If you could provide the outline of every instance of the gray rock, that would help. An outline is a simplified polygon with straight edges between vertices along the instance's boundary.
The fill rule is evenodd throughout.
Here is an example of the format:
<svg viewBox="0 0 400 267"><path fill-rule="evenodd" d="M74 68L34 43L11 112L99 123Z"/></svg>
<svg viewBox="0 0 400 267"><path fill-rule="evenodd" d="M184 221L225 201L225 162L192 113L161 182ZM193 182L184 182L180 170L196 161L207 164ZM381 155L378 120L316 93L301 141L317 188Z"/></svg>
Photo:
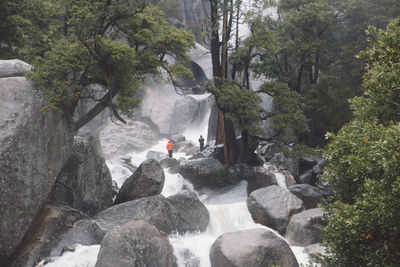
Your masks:
<svg viewBox="0 0 400 267"><path fill-rule="evenodd" d="M156 160L152 159L148 159L141 163L141 164L134 174L125 181L119 191L115 200L115 204L118 204L140 198L152 196L160 194L164 185L165 179L164 172L160 165Z"/></svg>
<svg viewBox="0 0 400 267"><path fill-rule="evenodd" d="M183 21L185 21L185 26L189 29L194 33L196 41L200 43L204 43L203 31L201 26L206 18L210 11L209 3L205 0L195 1L188 0L181 1L181 6L183 14Z"/></svg>
<svg viewBox="0 0 400 267"><path fill-rule="evenodd" d="M310 169L302 173L298 178L298 182L301 184L306 184L315 185L316 181L317 181L317 177L315 173L314 173L312 169Z"/></svg>
<svg viewBox="0 0 400 267"><path fill-rule="evenodd" d="M320 244L321 243L317 243L315 244L314 244L307 246L304 250L305 253L309 254L310 257L309 258L310 262L314 263L318 263L320 267L328 267L328 265L327 263L320 260L319 257L322 256L328 256L328 254L325 247Z"/></svg>
<svg viewBox="0 0 400 267"><path fill-rule="evenodd" d="M145 150L149 148L157 143L157 136L153 132L151 128L146 124L142 122L136 121L131 121L124 125L110 124L100 132L100 141L102 149L103 155L108 159L112 158L116 156L120 156L133 151L140 152ZM115 136L123 136L123 138L116 139Z"/></svg>
<svg viewBox="0 0 400 267"><path fill-rule="evenodd" d="M22 267L32 267L37 265L42 260L49 256L53 247L57 245L57 244L63 236L75 222L81 219L90 219L87 215L79 211L66 206L46 204L42 208L30 227L26 234L14 252L9 258L5 266Z"/></svg>
<svg viewBox="0 0 400 267"><path fill-rule="evenodd" d="M51 111L47 113L42 110L46 103L41 91L34 88L31 82L23 77L0 78L0 212L1 216L0 225L0 267L18 245L42 206L45 202L58 174L69 156L73 140L73 130L69 120L59 113Z"/></svg>
<svg viewBox="0 0 400 267"><path fill-rule="evenodd" d="M173 252L173 249L166 234L162 232L147 222L139 220L140 221L131 221L119 227L115 227L109 232L105 236L100 249L95 267L102 267L117 266L121 267L142 266L155 266L176 267L176 259Z"/></svg>
<svg viewBox="0 0 400 267"><path fill-rule="evenodd" d="M324 169L328 164L329 163L328 160L327 160L323 158L324 159L320 159L316 165L312 168L314 173L317 175L323 174L324 173Z"/></svg>
<svg viewBox="0 0 400 267"><path fill-rule="evenodd" d="M288 190L275 185L256 190L251 193L247 200L247 205L250 213L254 221L261 224L274 229L283 234L285 233L286 227L289 221L290 216L303 210L304 206L302 200L292 194Z"/></svg>
<svg viewBox="0 0 400 267"><path fill-rule="evenodd" d="M52 190L49 195L48 200L51 203L61 203L82 211L92 216L105 209L113 205L113 197L112 180L110 172L102 157L100 157L91 143L81 137L75 137L72 152L70 157L57 178Z"/></svg>
<svg viewBox="0 0 400 267"><path fill-rule="evenodd" d="M255 175L251 177L248 180L247 193L248 195L252 192L260 188L267 187L273 185L278 185L275 175L271 172L269 171L265 168L261 166L258 166L254 168Z"/></svg>
<svg viewBox="0 0 400 267"><path fill-rule="evenodd" d="M25 73L28 72L32 70L32 66L18 59L14 59L12 60L0 60L0 78L15 77L19 77L24 76Z"/></svg>
<svg viewBox="0 0 400 267"><path fill-rule="evenodd" d="M299 174L298 160L291 158L286 158L282 153L278 153L270 160L265 164L275 166L276 169L281 170L286 170L290 172L294 177L297 177Z"/></svg>
<svg viewBox="0 0 400 267"><path fill-rule="evenodd" d="M154 151L151 150L146 153L146 158L149 159L154 159L158 161L160 161L166 158L167 158L168 155L167 152L164 152Z"/></svg>
<svg viewBox="0 0 400 267"><path fill-rule="evenodd" d="M123 203L109 208L96 215L93 219L97 222L101 229L107 232L112 228L116 226L120 226L132 220L143 220L148 222L168 234L177 230L178 222L178 213L175 207L164 197L160 195L143 198Z"/></svg>
<svg viewBox="0 0 400 267"><path fill-rule="evenodd" d="M325 199L320 192L319 189L313 186L306 184L296 184L298 185L289 186L288 189L290 192L302 200L306 209L310 209L318 207L319 202L320 203L325 203L326 201Z"/></svg>
<svg viewBox="0 0 400 267"><path fill-rule="evenodd" d="M322 227L324 226L323 219L323 213L321 208L315 208L313 209L307 210L296 214L292 216L286 230L286 237L291 245L298 246L307 246L316 243L320 243L322 240Z"/></svg>
<svg viewBox="0 0 400 267"><path fill-rule="evenodd" d="M199 105L197 101L193 97L187 96L182 97L184 98L179 98L175 103L173 108L173 112L171 118L170 135L174 135L183 132L190 124L197 110Z"/></svg>
<svg viewBox="0 0 400 267"><path fill-rule="evenodd" d="M179 144L179 143L183 143L185 140L186 142L186 140L185 136L178 134L180 135L173 135L170 139L174 144L175 146Z"/></svg>
<svg viewBox="0 0 400 267"><path fill-rule="evenodd" d="M254 173L253 167L251 167L247 165L242 163L239 163L229 167L228 172L228 182L232 184L235 184L241 180L251 180L255 175L255 171Z"/></svg>
<svg viewBox="0 0 400 267"><path fill-rule="evenodd" d="M260 143L257 149L257 154L266 162L272 159L279 151L277 144L269 142L263 142L261 143Z"/></svg>
<svg viewBox="0 0 400 267"><path fill-rule="evenodd" d="M271 231L263 229L253 229L249 230L226 233L217 238L211 248L210 253L211 267L218 267L222 266L227 267L245 267L250 266L255 267L272 266L299 267L295 256L286 242Z"/></svg>
<svg viewBox="0 0 400 267"><path fill-rule="evenodd" d="M207 209L203 203L199 200L195 193L190 191L185 190L172 196L168 197L168 201L175 207L177 211L179 216L178 231L181 232L204 231L207 227L209 220L209 213Z"/></svg>
<svg viewBox="0 0 400 267"><path fill-rule="evenodd" d="M321 152L320 153L319 151L312 155L304 155L300 156L299 163L299 172L302 173L309 169L311 169L316 165L317 165L319 161L323 160L323 158Z"/></svg>
<svg viewBox="0 0 400 267"><path fill-rule="evenodd" d="M160 164L162 168L169 168L170 173L174 173L172 174L178 173L179 169L180 161L175 158L167 158L160 161Z"/></svg>
<svg viewBox="0 0 400 267"><path fill-rule="evenodd" d="M196 190L204 186L212 184L213 176L216 169L223 168L223 166L219 160L212 158L202 158L198 159L188 160L181 161L180 165L179 172L184 178L189 180L193 185Z"/></svg>
<svg viewBox="0 0 400 267"><path fill-rule="evenodd" d="M101 244L102 241L105 235L105 232L101 230L97 224L94 220L79 220L73 224L73 226L62 238L58 243L52 250L50 256L59 256L66 250L68 250L68 247L72 247L75 244L79 244L87 246Z"/></svg>
<svg viewBox="0 0 400 267"><path fill-rule="evenodd" d="M224 149L222 144L216 146L206 147L204 150L190 158L190 159L209 158L213 158L217 159L221 162L223 162L224 158Z"/></svg>

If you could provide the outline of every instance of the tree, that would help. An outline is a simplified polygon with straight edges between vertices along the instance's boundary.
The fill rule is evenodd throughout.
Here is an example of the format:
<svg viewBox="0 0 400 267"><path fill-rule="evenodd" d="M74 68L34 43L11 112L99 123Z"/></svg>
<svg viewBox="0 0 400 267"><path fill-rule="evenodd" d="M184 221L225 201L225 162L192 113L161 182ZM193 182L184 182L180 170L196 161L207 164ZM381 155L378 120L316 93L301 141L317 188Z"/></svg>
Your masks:
<svg viewBox="0 0 400 267"><path fill-rule="evenodd" d="M119 115L118 110L129 115L138 100L133 97L145 73L157 73L160 67L164 69L171 79L180 75L190 75L189 70L183 66L187 60L186 52L194 45L192 34L180 29L170 26L163 17L163 13L156 8L146 7L145 2L131 1L124 2L115 0L101 1L71 1L65 2L60 0L52 3L58 7L56 14L51 14L50 23L47 24L50 34L45 36L50 40L48 49L34 63L36 70L29 75L39 88L44 88L46 96L50 102L47 108L62 110L72 115L80 98L89 96L98 102L88 113L75 122L75 131L80 128L102 111L105 107L110 107L117 118L124 122L123 118ZM104 96L98 100L93 96L85 94L87 87L92 84L100 84L104 89ZM173 64L167 57L176 59Z"/></svg>
<svg viewBox="0 0 400 267"><path fill-rule="evenodd" d="M370 47L361 54L366 63L366 72L364 76L363 85L364 92L363 96L354 98L351 102L355 117L353 121L343 127L337 135L331 133L326 136L331 140L324 153L330 162L325 176L335 187L334 201L325 207L328 225L324 230L324 243L329 249L330 255L325 258L329 266L400 266L400 235L398 207L400 203L400 180L399 176L400 170L400 122L399 111L400 101L399 97L400 57L400 31L399 20L395 20L389 24L386 31L370 28L368 32L372 38L369 38Z"/></svg>

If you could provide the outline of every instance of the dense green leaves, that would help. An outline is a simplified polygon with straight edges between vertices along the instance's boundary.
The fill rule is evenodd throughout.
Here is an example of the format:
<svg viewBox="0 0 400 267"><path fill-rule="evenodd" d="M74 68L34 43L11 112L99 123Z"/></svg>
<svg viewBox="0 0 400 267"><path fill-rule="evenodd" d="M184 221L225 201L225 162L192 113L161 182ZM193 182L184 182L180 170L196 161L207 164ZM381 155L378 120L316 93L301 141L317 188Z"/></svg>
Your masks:
<svg viewBox="0 0 400 267"><path fill-rule="evenodd" d="M364 76L364 95L351 100L352 106L355 111L355 119L341 129L337 135L331 133L326 136L331 140L324 153L330 162L325 176L335 187L335 195L334 202L326 206L328 225L324 232L324 243L332 254L324 259L332 266L400 266L400 234L398 209L400 202L400 122L399 111L400 99L398 98L400 86L398 82L400 54L400 28L397 21L390 23L386 31L369 29L374 38L370 40L370 47L362 53L367 62L367 72Z"/></svg>
<svg viewBox="0 0 400 267"><path fill-rule="evenodd" d="M186 54L194 44L193 35L185 31L169 25L165 20L161 11L153 7L147 7L145 2L129 1L90 1L86 0L76 1L52 0L33 2L29 0L24 0L23 4L33 13L29 23L33 30L33 38L20 48L22 54L28 55L24 58L33 61L35 68L30 77L35 81L39 88L43 88L49 101L47 108L62 110L72 114L81 96L90 97L99 102L95 112L90 113L76 124L80 127L107 106L112 107L116 115L116 106L128 116L139 101L134 97L144 75L148 73L159 73L161 67L167 71L170 78L179 77L183 75L190 75L190 71L184 67L188 58ZM86 89L91 84L99 84L105 89L103 98L99 98L86 93ZM112 102L115 96L118 102Z"/></svg>
<svg viewBox="0 0 400 267"><path fill-rule="evenodd" d="M239 87L235 82L225 80L219 88L213 86L209 88L209 91L215 95L218 106L230 120L237 122L242 131L255 134L263 134L258 125L262 118L263 109L260 107L262 100L260 96L256 92Z"/></svg>

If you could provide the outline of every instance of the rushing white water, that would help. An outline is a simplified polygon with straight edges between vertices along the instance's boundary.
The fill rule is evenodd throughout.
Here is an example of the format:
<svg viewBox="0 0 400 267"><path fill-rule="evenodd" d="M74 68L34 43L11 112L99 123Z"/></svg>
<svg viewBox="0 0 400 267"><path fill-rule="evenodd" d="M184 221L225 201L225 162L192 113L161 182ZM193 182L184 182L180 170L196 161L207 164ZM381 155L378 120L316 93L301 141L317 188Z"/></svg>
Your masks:
<svg viewBox="0 0 400 267"><path fill-rule="evenodd" d="M36 267L44 267L42 266L51 267L66 267L70 266L77 267L92 267L95 265L100 248L100 245L87 246L77 245L76 244L75 251L71 252L67 251L61 256L52 258L53 261L45 264L44 261L40 262Z"/></svg>
<svg viewBox="0 0 400 267"><path fill-rule="evenodd" d="M238 184L228 189L218 190L203 189L202 192L198 192L199 197L206 206L210 214L210 219L209 224L205 232L201 233L181 235L174 235L170 236L170 240L175 250L175 253L178 259L178 266L191 266L194 262L198 263L200 267L206 267L211 266L209 255L210 249L215 240L223 233L259 228L268 229L274 232L283 239L277 232L269 228L254 222L248 210L246 202L247 198L247 181L242 181ZM308 263L308 255L303 252L304 248L298 247L291 247L300 265Z"/></svg>

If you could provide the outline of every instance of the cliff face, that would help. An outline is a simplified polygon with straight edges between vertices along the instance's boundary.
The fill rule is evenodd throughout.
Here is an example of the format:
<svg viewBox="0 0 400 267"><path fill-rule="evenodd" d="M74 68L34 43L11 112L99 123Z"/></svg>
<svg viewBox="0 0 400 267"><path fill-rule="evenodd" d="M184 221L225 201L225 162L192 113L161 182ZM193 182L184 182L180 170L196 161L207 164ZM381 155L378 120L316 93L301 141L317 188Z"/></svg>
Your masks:
<svg viewBox="0 0 400 267"><path fill-rule="evenodd" d="M24 73L30 69L29 65L21 61L15 60L10 61L0 60L0 100L0 212L1 216L0 225L0 266L4 263L19 243L43 204L54 183L57 176L69 155L73 140L73 129L67 119L54 112L45 113L41 110L46 103L42 93L33 86L32 82L23 77Z"/></svg>
<svg viewBox="0 0 400 267"><path fill-rule="evenodd" d="M205 24L205 20L209 15L210 5L208 0L180 0L181 4L181 7L183 15L183 23L185 24L186 28L192 30L196 38L196 41L201 44L204 44L202 36L203 27Z"/></svg>

